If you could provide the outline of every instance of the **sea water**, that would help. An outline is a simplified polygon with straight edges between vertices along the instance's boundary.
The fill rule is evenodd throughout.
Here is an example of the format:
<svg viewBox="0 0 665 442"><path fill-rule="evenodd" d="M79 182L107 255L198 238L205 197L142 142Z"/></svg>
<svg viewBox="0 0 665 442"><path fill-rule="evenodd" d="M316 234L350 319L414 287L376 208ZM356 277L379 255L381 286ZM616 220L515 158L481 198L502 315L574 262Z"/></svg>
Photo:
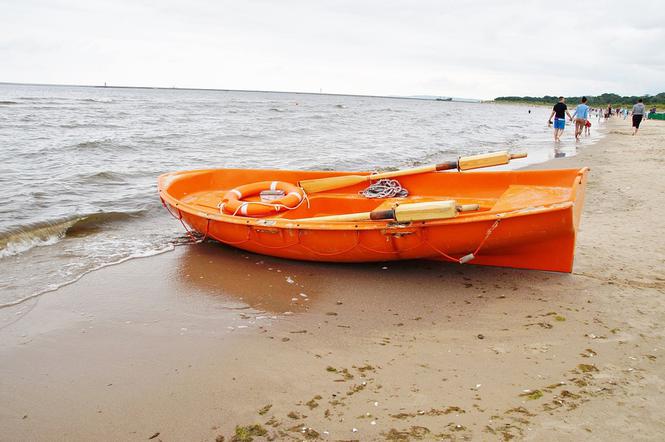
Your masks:
<svg viewBox="0 0 665 442"><path fill-rule="evenodd" d="M344 170L376 170L412 167L446 161L462 155L501 150L528 151L530 159L512 162L511 168L560 156L571 155L603 134L594 124L592 136L575 143L570 126L559 144L552 142L552 129L547 126L550 108L488 103L451 102L411 99L287 93L88 87L38 86L0 84L0 305L6 305L54 289L100 267L130 259L172 250L176 244L188 241L182 226L162 208L155 183L159 174L184 169L233 167Z"/></svg>

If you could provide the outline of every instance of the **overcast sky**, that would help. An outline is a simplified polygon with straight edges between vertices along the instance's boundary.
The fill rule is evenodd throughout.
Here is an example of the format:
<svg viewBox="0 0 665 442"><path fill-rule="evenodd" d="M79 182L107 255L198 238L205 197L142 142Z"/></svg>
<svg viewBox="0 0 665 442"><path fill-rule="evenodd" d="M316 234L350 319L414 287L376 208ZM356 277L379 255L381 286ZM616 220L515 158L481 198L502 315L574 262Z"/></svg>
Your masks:
<svg viewBox="0 0 665 442"><path fill-rule="evenodd" d="M0 0L0 81L46 83L131 85L274 90L387 95L438 95L487 99L502 95L575 95L614 92L621 94L653 94L665 91L665 0L542 1L464 0L445 1L343 0L333 1L305 0L132 0Z"/></svg>

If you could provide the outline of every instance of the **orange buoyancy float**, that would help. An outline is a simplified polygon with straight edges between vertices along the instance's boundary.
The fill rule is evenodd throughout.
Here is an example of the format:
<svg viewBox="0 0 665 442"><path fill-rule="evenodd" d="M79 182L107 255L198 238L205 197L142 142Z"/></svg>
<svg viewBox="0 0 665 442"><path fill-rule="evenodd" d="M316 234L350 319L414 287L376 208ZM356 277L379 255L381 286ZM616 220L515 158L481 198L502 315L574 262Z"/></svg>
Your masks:
<svg viewBox="0 0 665 442"><path fill-rule="evenodd" d="M293 184L279 181L264 181L260 182L242 185L228 191L224 196L220 207L223 212L234 215L240 215L254 217L266 216L275 213L279 212L283 209L289 210L298 207L305 197L305 194L303 189ZM269 202L259 201L241 201L245 198L258 195L262 192L267 190L274 191L281 191L285 194L282 198L274 199Z"/></svg>

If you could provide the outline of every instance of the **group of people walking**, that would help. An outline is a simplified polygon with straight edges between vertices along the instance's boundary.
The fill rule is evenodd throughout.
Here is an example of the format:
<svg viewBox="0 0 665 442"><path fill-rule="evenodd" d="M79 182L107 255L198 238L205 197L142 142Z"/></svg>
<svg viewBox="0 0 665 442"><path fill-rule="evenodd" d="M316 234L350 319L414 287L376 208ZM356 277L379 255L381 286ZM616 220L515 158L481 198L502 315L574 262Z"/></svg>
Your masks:
<svg viewBox="0 0 665 442"><path fill-rule="evenodd" d="M587 104L587 97L582 97L581 101L576 107L572 115L571 115L565 102L565 98L561 96L558 102L554 106L547 123L554 126L554 141L559 142L565 128L566 118L566 114L572 124L573 120L575 124L575 137L577 141L584 131L587 135L590 133L591 123L589 117L591 109ZM635 135L645 114L645 107L641 98L632 108L632 123L633 131L632 135ZM612 116L612 108L610 103L605 114L605 118ZM603 114L602 109L595 109L599 117ZM627 109L623 109L625 119L628 113ZM620 111L616 109L618 117Z"/></svg>
<svg viewBox="0 0 665 442"><path fill-rule="evenodd" d="M587 104L587 97L582 97L581 102L575 109L572 115L570 113L563 97L559 97L559 101L554 106L548 122L550 125L554 124L554 140L558 142L565 128L565 116L567 115L570 122L575 122L575 138L578 139L585 130L588 132L591 126L589 119L590 108ZM552 121L552 117L554 117L554 121Z"/></svg>

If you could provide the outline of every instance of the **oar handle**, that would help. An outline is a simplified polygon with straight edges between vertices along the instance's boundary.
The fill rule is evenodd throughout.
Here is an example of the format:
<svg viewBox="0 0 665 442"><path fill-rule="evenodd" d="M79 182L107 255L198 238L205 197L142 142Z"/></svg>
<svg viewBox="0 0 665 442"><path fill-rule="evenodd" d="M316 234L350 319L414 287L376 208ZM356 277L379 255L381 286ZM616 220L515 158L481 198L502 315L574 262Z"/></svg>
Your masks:
<svg viewBox="0 0 665 442"><path fill-rule="evenodd" d="M487 167L497 166L507 164L513 159L524 158L528 155L525 153L521 153L511 154L506 151L500 151L502 152L497 152L461 157L458 160L458 170L463 171Z"/></svg>
<svg viewBox="0 0 665 442"><path fill-rule="evenodd" d="M527 153L519 153L509 154L506 152L496 152L498 153L493 153L477 155L465 157L461 157L457 160L444 162L436 165L435 168L436 171L449 170L453 169L462 170L474 168L486 167L496 165L505 164L511 160L523 158L527 158ZM469 163L473 163L473 165L469 165Z"/></svg>
<svg viewBox="0 0 665 442"><path fill-rule="evenodd" d="M370 212L369 216L371 220L378 220L395 219L397 218L396 211L400 209L392 208L394 209L379 210ZM454 209L458 212L463 212L474 211L479 210L480 206L479 204L465 204L463 205L456 205ZM449 213L443 214L440 216L445 217L450 217L454 214L449 211ZM409 206L409 203L403 205L399 205L396 207L400 207L403 209ZM454 205L454 201L446 201L438 203L449 203L453 203ZM411 203L412 206L415 203Z"/></svg>

